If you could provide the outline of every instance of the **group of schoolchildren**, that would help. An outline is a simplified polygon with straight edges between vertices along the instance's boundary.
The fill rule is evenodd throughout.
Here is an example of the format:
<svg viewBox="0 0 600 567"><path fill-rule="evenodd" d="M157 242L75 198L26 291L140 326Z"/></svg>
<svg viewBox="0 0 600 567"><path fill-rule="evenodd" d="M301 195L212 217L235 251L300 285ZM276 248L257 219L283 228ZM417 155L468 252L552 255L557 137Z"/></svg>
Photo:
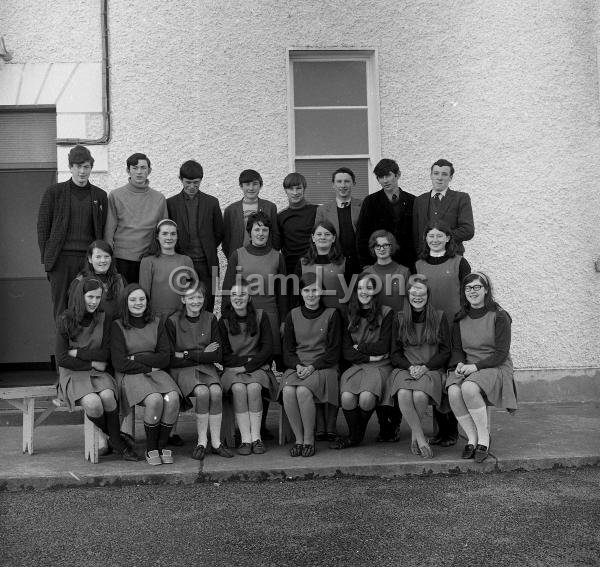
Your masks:
<svg viewBox="0 0 600 567"><path fill-rule="evenodd" d="M393 226L376 228L365 241L373 263L366 267L341 234L346 212L341 201L338 226L303 199L307 181L297 172L283 180L290 206L278 214L274 205L257 197L263 182L258 173L248 169L239 177L245 198L226 208L222 241L228 260L220 319L213 314L214 295L207 249L189 227L208 215L191 200L198 194L199 180L182 176L182 208L187 226L172 214L152 223L151 236L146 243L137 242L137 255L118 258L115 254L132 235L139 237L139 222L129 227L117 213L105 238L95 238L83 251L65 248L65 243L82 241L82 232L97 236L97 230L68 225L56 261L74 265L76 251L84 261L74 278L48 273L56 301L60 281L69 280L65 309L57 313L56 361L59 368L58 394L70 407L81 405L89 419L107 435L110 451L129 461L138 460L133 439L121 431L120 420L136 405L142 405L146 443L144 458L150 466L173 463L172 445L182 444L179 436L172 433L180 412L194 407L198 435L191 457L202 461L208 452L227 457L265 453L265 420L270 402L282 403L295 439L288 453L293 457L312 457L320 440L336 451L361 444L371 416L376 410L380 426L379 441L397 441L402 416L411 429L410 452L426 459L434 457L432 444L451 445L457 441L452 430L428 440L421 424L428 404L434 406L439 423L453 414L468 438L461 456L481 463L489 456L490 440L486 405L516 410L516 397L510 356L511 318L494 300L490 279L483 272L472 272L467 261L456 252L453 227L433 213L424 224L418 261L406 267L395 260L402 245ZM398 222L403 213L397 198L399 171L382 171L380 165L374 170ZM236 447L228 447L220 440L224 396L231 397L238 432ZM73 212L83 202L76 190L92 187L69 157L73 178L63 186ZM348 435L339 435L336 424L340 404L347 424ZM257 274L264 281L277 274L272 287L252 284ZM91 157L86 148L76 147L73 160ZM47 198L40 209L40 219L49 218ZM129 182L135 190L135 174L128 161ZM48 242L39 237L43 260ZM397 175L395 186L386 184L389 174ZM193 277L175 281L178 270ZM188 254L180 253L183 231ZM341 167L339 171L355 180L351 170ZM115 238L120 222L125 239Z"/></svg>

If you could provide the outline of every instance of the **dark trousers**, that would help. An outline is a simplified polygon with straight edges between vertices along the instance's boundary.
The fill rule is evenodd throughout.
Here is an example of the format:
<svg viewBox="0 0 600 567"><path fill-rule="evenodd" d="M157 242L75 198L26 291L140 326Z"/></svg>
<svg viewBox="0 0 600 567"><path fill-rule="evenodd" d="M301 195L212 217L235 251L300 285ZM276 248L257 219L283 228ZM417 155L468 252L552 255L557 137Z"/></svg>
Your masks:
<svg viewBox="0 0 600 567"><path fill-rule="evenodd" d="M133 283L139 283L140 262L127 260L125 259L116 258L116 268L118 272L125 280L126 284ZM145 290L148 292L150 290Z"/></svg>
<svg viewBox="0 0 600 567"><path fill-rule="evenodd" d="M53 311L55 320L67 307L68 299L67 295L70 284L80 271L86 258L86 254L83 250L82 252L61 252L58 257L51 271L47 272L47 277L50 283L53 306Z"/></svg>
<svg viewBox="0 0 600 567"><path fill-rule="evenodd" d="M212 281L212 268L204 261L193 261L194 268L199 278L205 285L207 289L207 294L205 298L205 310L212 312L214 308L215 298L215 289L213 289L216 284L217 283Z"/></svg>

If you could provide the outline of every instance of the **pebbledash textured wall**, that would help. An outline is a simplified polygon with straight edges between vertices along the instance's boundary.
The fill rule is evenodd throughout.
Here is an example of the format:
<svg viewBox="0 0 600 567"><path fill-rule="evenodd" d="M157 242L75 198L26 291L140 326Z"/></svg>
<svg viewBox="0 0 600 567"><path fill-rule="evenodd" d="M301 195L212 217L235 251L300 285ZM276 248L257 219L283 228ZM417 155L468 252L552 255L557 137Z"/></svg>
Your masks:
<svg viewBox="0 0 600 567"><path fill-rule="evenodd" d="M343 0L295 2L267 1L109 0L110 89L112 133L108 147L92 146L92 152L105 153L106 167L93 178L109 191L125 183L125 158L136 150L147 153L153 162L152 185L168 196L178 191L178 167L185 159L196 158L205 166L204 190L219 197L223 207L241 196L235 179L241 170L250 167L261 171L265 181L263 196L285 206L281 182L290 167L288 144L288 49L376 49L382 157L395 157L402 168L402 188L417 195L429 189L429 165L441 156L453 161L457 170L452 186L472 195L477 235L467 246L466 257L474 268L486 271L494 282L498 300L513 316L513 356L526 398L600 398L600 274L594 271L594 260L600 257L600 193L595 172L600 161L598 61L598 18L596 2L566 0L483 2L382 0L369 3ZM101 61L99 0L46 2L4 0L0 6L0 31L16 54L12 64Z"/></svg>

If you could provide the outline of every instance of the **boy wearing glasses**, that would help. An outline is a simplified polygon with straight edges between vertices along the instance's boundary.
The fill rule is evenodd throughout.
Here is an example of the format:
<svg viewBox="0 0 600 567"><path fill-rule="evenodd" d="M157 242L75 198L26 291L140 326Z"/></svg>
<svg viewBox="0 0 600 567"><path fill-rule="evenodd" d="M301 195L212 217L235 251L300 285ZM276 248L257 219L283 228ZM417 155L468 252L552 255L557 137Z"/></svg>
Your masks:
<svg viewBox="0 0 600 567"><path fill-rule="evenodd" d="M219 262L216 249L223 240L224 234L224 228L223 219L218 199L199 190L203 177L203 169L200 163L190 159L181 165L179 175L183 191L167 200L168 216L178 224L178 243L181 253L188 256L192 259L195 270L200 280L204 282L207 288L207 293L205 299L206 309L212 313L214 306L214 293L212 275L213 269L218 271Z"/></svg>

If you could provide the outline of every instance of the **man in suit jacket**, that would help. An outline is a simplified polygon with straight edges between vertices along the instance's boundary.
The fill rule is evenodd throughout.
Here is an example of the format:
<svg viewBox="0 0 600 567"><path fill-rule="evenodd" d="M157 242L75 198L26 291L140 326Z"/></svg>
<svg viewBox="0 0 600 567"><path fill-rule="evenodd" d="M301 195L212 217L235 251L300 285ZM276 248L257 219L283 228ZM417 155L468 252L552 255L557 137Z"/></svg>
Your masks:
<svg viewBox="0 0 600 567"><path fill-rule="evenodd" d="M418 255L422 252L425 246L423 233L427 223L433 220L441 220L450 227L455 244L457 253L463 256L465 248L462 242L472 239L474 235L474 223L470 198L467 193L454 191L449 186L455 171L452 163L444 159L440 159L431 166L430 174L432 182L432 190L417 197L414 204L413 215L414 239Z"/></svg>
<svg viewBox="0 0 600 567"><path fill-rule="evenodd" d="M371 234L376 230L383 229L392 233L399 244L399 249L394 255L392 259L414 271L415 254L413 238L413 205L415 197L411 194L404 191L398 185L401 174L398 164L393 159L381 159L373 170L382 189L367 196L363 201L358 221L357 234L357 244L359 259L362 268L374 263L368 245Z"/></svg>
<svg viewBox="0 0 600 567"><path fill-rule="evenodd" d="M261 211L270 219L272 224L269 236L271 245L276 250L280 250L280 240L277 222L277 209L275 204L270 201L259 198L259 193L263 185L263 179L257 171L249 169L242 171L239 177L239 185L243 193L243 198L229 205L224 212L224 236L222 244L224 254L228 260L233 252L239 248L245 246L249 241L249 236L246 230L246 221L251 214Z"/></svg>
<svg viewBox="0 0 600 567"><path fill-rule="evenodd" d="M355 174L350 168L342 167L332 173L332 184L335 194L335 198L327 203L320 205L317 210L315 220L315 225L324 220L328 220L335 228L346 262L345 278L349 282L352 275L361 271L356 248L356 229L362 203L362 200L352 197L352 190L355 185Z"/></svg>
<svg viewBox="0 0 600 567"><path fill-rule="evenodd" d="M68 157L69 166L72 176L70 180L52 185L46 189L39 208L37 225L38 241L41 257L51 288L51 294L55 319L67 306L67 294L70 284L80 270L86 257L87 247L92 241L103 238L104 230L107 217L107 193L88 182L95 161L89 150L83 146L77 145L70 150Z"/></svg>
<svg viewBox="0 0 600 567"><path fill-rule="evenodd" d="M206 309L212 311L214 307L214 294L217 284L216 280L219 264L217 253L217 247L222 242L224 235L224 228L222 215L218 199L199 190L203 177L203 169L200 163L190 160L181 165L179 177L182 183L182 191L178 194L167 199L168 216L178 224L178 245L181 252L191 258L198 276L207 286L208 294L205 300Z"/></svg>

